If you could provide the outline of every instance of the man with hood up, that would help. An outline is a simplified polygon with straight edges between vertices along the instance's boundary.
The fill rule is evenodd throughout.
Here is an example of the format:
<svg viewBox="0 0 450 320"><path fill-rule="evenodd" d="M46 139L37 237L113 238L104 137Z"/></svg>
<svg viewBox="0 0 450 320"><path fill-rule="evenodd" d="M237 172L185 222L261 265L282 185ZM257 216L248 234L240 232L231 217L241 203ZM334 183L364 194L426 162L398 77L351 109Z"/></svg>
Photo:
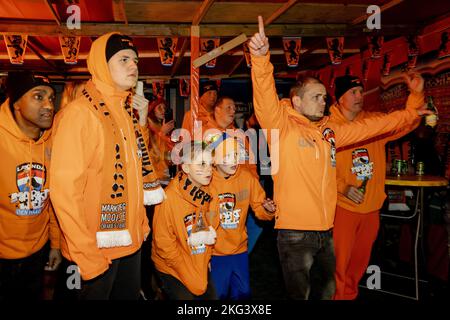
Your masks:
<svg viewBox="0 0 450 320"><path fill-rule="evenodd" d="M147 120L148 102L142 95L132 93L138 79L138 51L129 37L113 32L102 36L93 42L87 61L88 69L92 77L86 84L81 96L66 106L56 118L55 123L51 189L55 191L52 200L62 231L62 252L65 258L77 264L82 279L79 299L135 299L139 297L140 285L141 245L150 232L144 206L158 203L163 200L164 194L151 163L146 142L148 138ZM133 109L138 111L137 117Z"/></svg>
<svg viewBox="0 0 450 320"><path fill-rule="evenodd" d="M25 71L14 71L8 73L7 84L7 99L0 108L0 257L0 301L6 299L20 300L39 299L42 292L44 267L47 261L49 270L55 270L61 261L60 246L60 233L49 198L49 183L48 174L51 151L51 135L50 130L53 121L54 105L54 91L47 78ZM49 239L51 248L48 256L48 249L46 245Z"/></svg>

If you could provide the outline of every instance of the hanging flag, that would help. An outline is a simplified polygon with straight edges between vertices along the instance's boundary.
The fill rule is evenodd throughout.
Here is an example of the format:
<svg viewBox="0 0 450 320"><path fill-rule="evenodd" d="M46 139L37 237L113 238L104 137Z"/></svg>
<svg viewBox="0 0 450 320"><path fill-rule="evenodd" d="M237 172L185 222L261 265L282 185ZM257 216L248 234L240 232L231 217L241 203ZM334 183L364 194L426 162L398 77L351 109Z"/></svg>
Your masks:
<svg viewBox="0 0 450 320"><path fill-rule="evenodd" d="M202 55L206 54L220 46L220 38L210 38L208 39L201 39L201 49ZM216 64L217 58L211 60L207 63L204 65L208 68L214 68Z"/></svg>
<svg viewBox="0 0 450 320"><path fill-rule="evenodd" d="M243 45L243 52L246 60L247 66L247 67L251 68L251 58L250 51L248 46L248 42L245 42Z"/></svg>
<svg viewBox="0 0 450 320"><path fill-rule="evenodd" d="M81 37L63 36L59 36L59 39L60 45L64 59L65 64L76 64L78 56L80 43L81 41Z"/></svg>
<svg viewBox="0 0 450 320"><path fill-rule="evenodd" d="M450 56L450 49L449 36L447 31L446 31L441 34L441 42L439 48L438 55L438 59L441 59Z"/></svg>
<svg viewBox="0 0 450 320"><path fill-rule="evenodd" d="M158 98L163 98L164 96L164 85L165 85L164 81L153 81L152 83L152 87L153 95L157 97Z"/></svg>
<svg viewBox="0 0 450 320"><path fill-rule="evenodd" d="M332 38L326 38L328 50L331 62L336 65L341 64L343 56L344 37L336 37Z"/></svg>
<svg viewBox="0 0 450 320"><path fill-rule="evenodd" d="M353 72L351 67L350 65L346 67L345 75L353 75Z"/></svg>
<svg viewBox="0 0 450 320"><path fill-rule="evenodd" d="M4 39L11 64L23 64L24 60L24 56L27 44L27 35L4 35Z"/></svg>
<svg viewBox="0 0 450 320"><path fill-rule="evenodd" d="M406 68L407 71L409 71L413 70L416 66L417 62L417 58L418 56L416 55L414 56L408 56L408 60Z"/></svg>
<svg viewBox="0 0 450 320"><path fill-rule="evenodd" d="M365 59L363 62L362 68L362 72L363 80L366 81L368 80L369 68L370 68L371 60L372 59Z"/></svg>
<svg viewBox="0 0 450 320"><path fill-rule="evenodd" d="M384 76L388 76L390 73L391 62L392 56L392 52L387 52L384 56L382 70L382 75Z"/></svg>
<svg viewBox="0 0 450 320"><path fill-rule="evenodd" d="M190 93L190 81L186 79L179 79L179 90L180 96L184 97L188 97Z"/></svg>
<svg viewBox="0 0 450 320"><path fill-rule="evenodd" d="M368 41L369 50L371 54L371 58L376 59L381 57L382 46L384 41L384 40L383 36L379 36L378 35L374 36L369 36L367 37Z"/></svg>
<svg viewBox="0 0 450 320"><path fill-rule="evenodd" d="M412 36L408 36L407 40L408 46L408 56L415 56L419 55L419 52L418 37L414 35Z"/></svg>
<svg viewBox="0 0 450 320"><path fill-rule="evenodd" d="M176 37L157 37L157 40L159 52L161 63L164 66L172 66L176 52L177 40L179 39Z"/></svg>
<svg viewBox="0 0 450 320"><path fill-rule="evenodd" d="M287 63L288 67L297 67L299 59L301 47L301 37L283 37L283 45L285 56Z"/></svg>

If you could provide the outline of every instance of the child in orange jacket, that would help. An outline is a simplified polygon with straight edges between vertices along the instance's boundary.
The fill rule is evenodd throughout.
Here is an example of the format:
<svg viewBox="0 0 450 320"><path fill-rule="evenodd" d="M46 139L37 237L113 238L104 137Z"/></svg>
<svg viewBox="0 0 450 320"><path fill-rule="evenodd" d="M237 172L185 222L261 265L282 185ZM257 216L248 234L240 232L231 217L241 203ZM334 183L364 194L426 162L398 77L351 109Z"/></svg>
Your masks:
<svg viewBox="0 0 450 320"><path fill-rule="evenodd" d="M250 298L249 267L248 262L246 222L248 210L251 206L257 218L264 220L269 220L273 219L276 207L273 201L267 198L265 193L258 180L246 167L238 165L239 145L238 140L224 133L210 146L215 145L215 168L209 189L213 198L209 209L214 212L214 225L217 230L217 240L213 248L211 263L211 274L218 297L223 300L228 299L237 300Z"/></svg>
<svg viewBox="0 0 450 320"><path fill-rule="evenodd" d="M212 154L206 149L205 144L192 143L184 146L182 158L182 169L176 178L171 181L166 189L167 199L155 208L153 224L152 258L162 283L162 289L169 298L175 300L215 299L215 291L208 279L208 268L212 247L215 241L216 231L210 226L206 226L208 222L207 212L211 198L205 187L210 183L212 175Z"/></svg>

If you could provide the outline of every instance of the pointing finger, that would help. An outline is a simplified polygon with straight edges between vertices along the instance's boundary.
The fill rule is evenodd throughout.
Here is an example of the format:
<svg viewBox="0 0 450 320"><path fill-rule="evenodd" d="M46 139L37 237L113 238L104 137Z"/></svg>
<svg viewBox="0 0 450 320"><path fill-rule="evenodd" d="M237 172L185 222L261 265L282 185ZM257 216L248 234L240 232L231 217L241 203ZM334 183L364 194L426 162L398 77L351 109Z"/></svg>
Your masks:
<svg viewBox="0 0 450 320"><path fill-rule="evenodd" d="M265 36L264 24L262 16L258 16L259 33L264 39Z"/></svg>

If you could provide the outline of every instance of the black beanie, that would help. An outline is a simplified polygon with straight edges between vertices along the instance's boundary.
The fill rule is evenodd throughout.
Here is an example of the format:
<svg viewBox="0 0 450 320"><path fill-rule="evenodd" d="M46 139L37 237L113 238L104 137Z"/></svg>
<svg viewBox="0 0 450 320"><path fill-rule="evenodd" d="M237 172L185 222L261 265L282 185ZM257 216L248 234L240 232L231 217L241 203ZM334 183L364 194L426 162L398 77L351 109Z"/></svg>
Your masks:
<svg viewBox="0 0 450 320"><path fill-rule="evenodd" d="M117 34L113 34L107 41L105 53L107 62L108 62L113 55L122 50L128 49L135 50L137 56L138 54L137 48L134 45L131 38L125 35Z"/></svg>
<svg viewBox="0 0 450 320"><path fill-rule="evenodd" d="M23 95L33 88L39 86L47 86L51 88L55 91L48 78L44 76L40 75L34 74L30 71L9 71L6 82L6 89L7 95L10 100L10 106L12 107L16 101L20 99Z"/></svg>
<svg viewBox="0 0 450 320"><path fill-rule="evenodd" d="M335 80L335 95L336 101L350 89L356 87L363 87L363 85L361 81L358 77L350 75L344 75L346 76L337 77Z"/></svg>
<svg viewBox="0 0 450 320"><path fill-rule="evenodd" d="M212 81L205 81L200 84L200 96L201 96L208 91L213 90L214 90L217 92L218 90L216 82Z"/></svg>

